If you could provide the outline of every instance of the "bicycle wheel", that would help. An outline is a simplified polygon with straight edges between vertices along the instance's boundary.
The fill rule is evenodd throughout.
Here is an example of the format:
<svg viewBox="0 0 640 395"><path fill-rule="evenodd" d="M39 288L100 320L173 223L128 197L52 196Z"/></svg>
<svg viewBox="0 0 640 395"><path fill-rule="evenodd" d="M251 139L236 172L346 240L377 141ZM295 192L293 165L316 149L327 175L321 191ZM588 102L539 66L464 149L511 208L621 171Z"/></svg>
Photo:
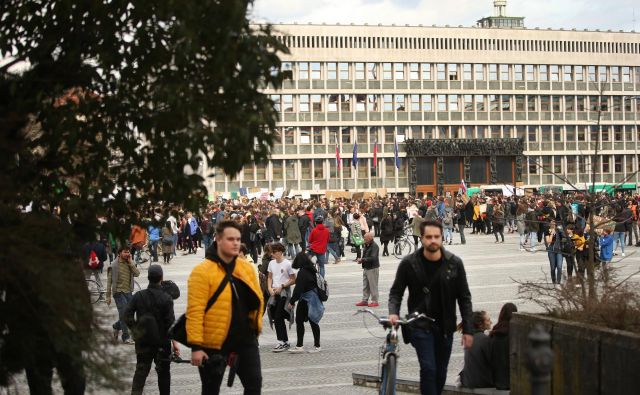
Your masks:
<svg viewBox="0 0 640 395"><path fill-rule="evenodd" d="M380 395L395 395L396 391L396 373L397 365L396 356L392 354L389 354L383 368L382 375L382 380L380 390Z"/></svg>
<svg viewBox="0 0 640 395"><path fill-rule="evenodd" d="M87 279L86 281L90 296L90 299L92 304L96 304L100 299L101 290L100 289L97 283L93 280Z"/></svg>

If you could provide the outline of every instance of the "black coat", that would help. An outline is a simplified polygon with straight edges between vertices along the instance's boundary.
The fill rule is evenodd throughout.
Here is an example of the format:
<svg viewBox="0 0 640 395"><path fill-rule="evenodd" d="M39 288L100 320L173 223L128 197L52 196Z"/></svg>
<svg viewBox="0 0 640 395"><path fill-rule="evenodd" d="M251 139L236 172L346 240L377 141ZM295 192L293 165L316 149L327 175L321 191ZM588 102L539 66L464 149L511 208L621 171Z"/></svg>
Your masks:
<svg viewBox="0 0 640 395"><path fill-rule="evenodd" d="M387 217L382 220L382 221L380 225L381 229L380 235L380 239L383 243L385 241L389 241L393 240L394 234L393 224L392 220L388 217Z"/></svg>
<svg viewBox="0 0 640 395"><path fill-rule="evenodd" d="M151 313L156 319L160 335L167 344L169 340L167 334L169 328L175 320L172 297L163 290L160 285L151 283L148 288L135 294L127 306L124 315L124 320L128 328L135 328L138 318L147 313ZM145 351L136 342L136 352Z"/></svg>
<svg viewBox="0 0 640 395"><path fill-rule="evenodd" d="M492 374L495 387L499 390L510 390L510 364L509 341L508 333L494 333L491 338L491 358Z"/></svg>
<svg viewBox="0 0 640 395"><path fill-rule="evenodd" d="M304 238L307 230L308 229L310 224L310 220L308 216L305 214L301 215L303 216L298 216L298 227L300 231L302 238Z"/></svg>
<svg viewBox="0 0 640 395"><path fill-rule="evenodd" d="M442 303L441 310L443 314L442 328L445 334L452 334L456 329L456 300L459 306L464 334L473 334L472 315L472 304L470 292L463 263L461 259L443 248L442 255L445 266L439 276L439 287L441 291L441 298ZM427 284L423 284L423 279L427 274L420 275L417 271L420 267L423 252L423 248L419 248L416 252L403 258L397 269L396 276L389 293L389 314L399 314L403 296L406 288L410 289L407 303L409 312L427 312L423 302L425 295L423 291L431 281L430 277L426 279Z"/></svg>
<svg viewBox="0 0 640 395"><path fill-rule="evenodd" d="M373 241L369 244L365 244L361 262L363 269L374 269L380 267L379 260L379 246Z"/></svg>
<svg viewBox="0 0 640 395"><path fill-rule="evenodd" d="M273 214L267 218L265 222L266 230L266 239L269 241L278 241L283 235L282 224L279 218L276 214Z"/></svg>

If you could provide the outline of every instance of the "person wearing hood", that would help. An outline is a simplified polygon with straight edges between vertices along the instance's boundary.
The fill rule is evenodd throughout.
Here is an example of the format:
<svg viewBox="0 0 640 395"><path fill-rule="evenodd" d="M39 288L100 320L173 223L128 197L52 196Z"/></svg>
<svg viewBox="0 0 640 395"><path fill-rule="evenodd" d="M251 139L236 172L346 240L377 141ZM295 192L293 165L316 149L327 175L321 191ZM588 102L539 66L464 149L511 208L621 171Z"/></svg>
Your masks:
<svg viewBox="0 0 640 395"><path fill-rule="evenodd" d="M241 244L241 229L238 223L231 221L220 221L216 227L216 240L206 252L206 259L192 270L188 280L188 295L186 311L186 325L187 341L192 349L191 363L199 368L199 373L202 385L202 394L218 394L227 364L228 356L232 353L237 353L237 374L243 385L246 393L260 393L262 385L261 365L257 337L262 329L262 312L264 301L254 269L250 263L238 257ZM218 297L207 311L205 306L218 290Z"/></svg>
<svg viewBox="0 0 640 395"><path fill-rule="evenodd" d="M513 313L517 312L518 310L515 304L509 302L503 305L499 315L498 322L493 328L489 335L491 342L491 362L493 383L498 390L510 390L510 363L509 340L509 326Z"/></svg>
<svg viewBox="0 0 640 395"><path fill-rule="evenodd" d="M320 275L325 278L325 268L327 247L329 240L329 230L323 225L324 218L321 216L315 218L316 225L309 235L309 250L311 255L316 257Z"/></svg>

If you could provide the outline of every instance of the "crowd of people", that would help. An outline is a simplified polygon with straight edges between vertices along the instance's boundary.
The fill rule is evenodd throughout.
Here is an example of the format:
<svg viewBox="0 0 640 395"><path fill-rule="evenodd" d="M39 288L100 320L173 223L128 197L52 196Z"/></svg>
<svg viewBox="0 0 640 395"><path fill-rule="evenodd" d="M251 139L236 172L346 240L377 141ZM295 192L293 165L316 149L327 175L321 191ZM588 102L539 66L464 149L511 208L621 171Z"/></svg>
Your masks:
<svg viewBox="0 0 640 395"><path fill-rule="evenodd" d="M321 351L319 323L325 309L320 291L329 261L339 265L350 257L363 268L363 296L356 306L379 307L378 277L380 264L378 256L389 256L388 244L411 234L417 251L402 260L389 295L389 318L397 321L404 290L409 289L408 308L435 317L434 323L414 328L410 341L416 350L420 364L422 393L439 393L444 383L456 317L455 301L460 307L466 368L461 373L461 384L471 387L508 387L508 375L505 371L508 322L516 306L506 305L500 315L499 321L487 337L490 321L485 312L471 312L471 299L462 260L445 249L458 234L460 244L466 244L465 232L475 235L489 235L497 243L505 243L504 233L517 233L519 251L546 251L549 257L551 281L561 283L563 261L567 263L568 278L585 276L586 246L590 236L590 223L596 223L598 261L607 264L616 255L625 258L625 246L640 246L638 235L638 195L617 196L599 195L594 198L576 194L569 196L560 195L428 197L424 198L380 197L361 200L293 199L216 201L196 212L158 206L140 214L134 221L128 245L120 245L109 237L84 247L88 260L111 261L107 274L107 302L115 301L120 315L113 332L126 343L134 343L127 327L138 326L149 300L155 297L166 308L171 300L157 292L162 281L160 254L165 265L178 254L196 254L201 248L206 259L189 276L186 330L192 365L198 366L204 393L217 393L229 355L238 355L237 373L248 393L259 393L261 386L260 362L257 339L262 327L262 315L268 314L268 321L275 329L278 341L272 352L304 353L305 322L309 322L313 336L312 353ZM161 342L161 354L153 355L134 338L138 360L133 393L140 393L152 361L156 362L161 393L168 393L168 358L179 349L166 335ZM153 264L149 270L150 290L146 298L133 298L133 278L139 275L135 262L143 249L149 249ZM444 290L440 299L422 304L424 288ZM297 340L295 346L289 343L287 323L296 325ZM163 315L160 332L165 333L173 315ZM98 279L102 265L87 268L87 274ZM448 267L454 278L440 279L440 267ZM434 349L447 351L434 361Z"/></svg>

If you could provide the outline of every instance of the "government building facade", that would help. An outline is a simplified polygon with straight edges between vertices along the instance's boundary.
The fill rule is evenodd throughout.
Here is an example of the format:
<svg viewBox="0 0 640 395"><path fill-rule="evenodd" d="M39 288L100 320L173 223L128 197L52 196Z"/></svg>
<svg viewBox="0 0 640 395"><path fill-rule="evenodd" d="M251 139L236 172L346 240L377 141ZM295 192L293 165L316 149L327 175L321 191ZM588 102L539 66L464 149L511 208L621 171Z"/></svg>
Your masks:
<svg viewBox="0 0 640 395"><path fill-rule="evenodd" d="M292 53L283 56L283 69L291 72L291 77L280 90L266 89L280 113L270 163L250 165L232 180L220 171L207 182L211 192L230 193L246 188L283 189L294 194L322 194L328 190L371 192L384 187L388 193L438 194L457 190L462 178L471 186L486 184L534 185L567 184L552 174L557 173L574 185L594 182L635 184L640 182L638 174L640 139L640 34L632 32L558 30L524 28L523 18L504 17L503 1L496 1L496 16L480 20L477 27L279 24L273 27Z"/></svg>

